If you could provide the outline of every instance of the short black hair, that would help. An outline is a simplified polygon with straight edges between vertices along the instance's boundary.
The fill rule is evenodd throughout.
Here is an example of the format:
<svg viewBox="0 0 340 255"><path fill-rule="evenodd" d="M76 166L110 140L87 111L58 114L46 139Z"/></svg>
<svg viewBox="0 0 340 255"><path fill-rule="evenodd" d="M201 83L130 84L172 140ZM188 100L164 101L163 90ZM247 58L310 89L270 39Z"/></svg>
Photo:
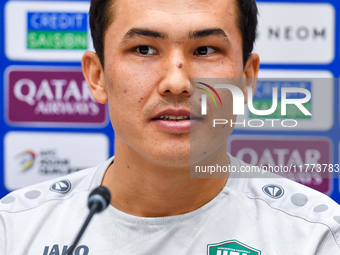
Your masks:
<svg viewBox="0 0 340 255"><path fill-rule="evenodd" d="M114 7L113 9L114 0L91 0L91 4L89 14L89 18L91 33L95 50L100 60L102 66L104 69L104 39L106 31L114 19ZM237 10L237 25L240 31L242 37L243 45L243 65L245 65L247 61L253 50L253 46L255 42L256 36L256 32L258 21L257 17L258 13L257 6L255 0L233 0L236 2Z"/></svg>
<svg viewBox="0 0 340 255"><path fill-rule="evenodd" d="M238 17L236 21L240 31L243 43L243 65L245 66L246 63L253 50L254 45L255 41L258 22L258 11L257 6L255 0L235 0L237 7L237 15Z"/></svg>

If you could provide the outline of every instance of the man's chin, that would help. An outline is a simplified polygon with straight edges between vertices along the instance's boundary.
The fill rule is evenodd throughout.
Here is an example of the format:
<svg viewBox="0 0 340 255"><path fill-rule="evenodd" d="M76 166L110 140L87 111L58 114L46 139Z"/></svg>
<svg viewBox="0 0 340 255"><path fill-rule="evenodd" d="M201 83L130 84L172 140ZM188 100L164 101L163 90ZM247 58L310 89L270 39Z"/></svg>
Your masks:
<svg viewBox="0 0 340 255"><path fill-rule="evenodd" d="M164 155L160 156L153 160L156 164L166 168L190 168L190 155L184 156L183 154L181 155Z"/></svg>

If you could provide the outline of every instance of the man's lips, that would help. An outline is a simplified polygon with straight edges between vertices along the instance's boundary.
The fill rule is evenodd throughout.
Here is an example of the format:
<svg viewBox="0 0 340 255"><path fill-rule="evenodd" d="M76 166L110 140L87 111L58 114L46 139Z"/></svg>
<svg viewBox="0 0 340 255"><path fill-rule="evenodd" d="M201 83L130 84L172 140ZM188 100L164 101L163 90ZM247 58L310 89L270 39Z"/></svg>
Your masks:
<svg viewBox="0 0 340 255"><path fill-rule="evenodd" d="M152 116L151 120L161 119L159 120L179 121L186 120L199 119L198 117L192 114L190 114L190 111L186 110L167 109L158 113L153 117Z"/></svg>
<svg viewBox="0 0 340 255"><path fill-rule="evenodd" d="M180 110L174 109L167 109L156 114L150 121L155 124L162 130L166 132L173 133L177 133L179 134L184 133L188 133L195 126L197 126L199 118L196 117L191 114L190 115L190 111L184 109Z"/></svg>

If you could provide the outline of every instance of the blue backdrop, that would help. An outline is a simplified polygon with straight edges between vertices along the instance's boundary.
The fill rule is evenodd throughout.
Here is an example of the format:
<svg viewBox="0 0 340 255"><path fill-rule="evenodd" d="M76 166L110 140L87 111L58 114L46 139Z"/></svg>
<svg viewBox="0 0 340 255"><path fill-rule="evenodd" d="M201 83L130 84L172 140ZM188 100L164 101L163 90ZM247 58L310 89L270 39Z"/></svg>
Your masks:
<svg viewBox="0 0 340 255"><path fill-rule="evenodd" d="M0 197L5 196L10 190L24 186L23 181L28 180L26 185L34 183L34 180L41 181L74 171L93 163L97 163L95 159L87 161L83 158L91 158L90 152L88 156L82 152L82 146L76 145L77 141L73 139L72 134L82 134L85 141L87 136L95 135L93 142L97 147L104 159L114 154L114 134L105 109L92 103L81 84L82 80L79 78L80 58L78 53L92 47L89 37L89 33L84 30L84 23L78 23L83 17L74 15L84 13L84 6L65 7L64 14L70 14L60 17L60 12L54 12L54 7L48 7L44 9L44 4L59 3L63 1L39 1L35 11L25 11L25 6L18 10L12 15L11 10L16 9L16 5L7 5L14 1L1 0L0 5L0 80L3 88L0 92L0 97L3 103L0 104L0 135L2 142L0 153ZM20 79L31 79L38 86L46 79L50 84L50 88L54 87L54 98L58 97L57 87L62 88L60 92L65 97L69 88L73 97L69 103L72 109L76 109L75 103L79 103L76 98L78 92L71 91L71 82L75 80L82 96L83 110L88 108L93 109L94 113L84 113L83 116L89 116L90 121L80 118L73 120L65 115L56 121L51 121L46 114L34 120L33 111L27 101L11 94L12 86L18 86ZM296 3L312 4L331 4L335 11L333 21L335 28L327 31L326 37L330 33L334 33L334 58L330 61L325 60L300 63L295 63L289 60L273 61L268 58L261 63L261 70L273 72L281 70L317 72L328 71L335 79L340 77L339 32L340 24L338 14L340 7L340 2L336 0L330 1L268 1L257 1L261 4L272 3L279 3L292 4L291 9ZM255 135L264 139L276 136L303 137L307 140L312 137L329 139L331 146L330 155L332 164L339 164L339 144L340 140L339 109L339 88L338 83L334 82L333 97L333 123L331 127L323 130L295 131L286 132L281 130L258 130ZM70 146L76 155L68 159L63 153L62 144L50 145L54 141L60 141L58 134L69 137ZM330 180L330 189L327 193L335 200L340 202L340 194L338 177ZM45 25L35 28L30 22L37 13L48 13ZM234 134L243 136L255 134L248 130L235 130ZM30 92L29 85L25 84L21 88L22 98ZM31 77L26 71L43 72L42 77L35 76ZM57 85L51 85L56 79L65 80L65 84ZM54 24L62 19L69 24L64 27ZM39 33L43 33L46 40L38 45L37 38L41 38ZM30 53L40 49L37 55L37 59L33 59ZM14 110L23 114L15 115L9 110ZM72 1L76 3L88 3L84 1ZM99 116L105 115L106 119L102 120ZM43 22L41 16L36 22ZM39 137L43 141L35 142ZM14 15L21 15L22 20ZM22 1L27 4L33 1ZM70 69L76 72L70 74ZM316 54L311 50L310 55ZM8 24L14 22L13 27ZM21 168L16 171L15 166ZM301 20L305 19L302 13ZM55 38L57 32L59 37Z"/></svg>

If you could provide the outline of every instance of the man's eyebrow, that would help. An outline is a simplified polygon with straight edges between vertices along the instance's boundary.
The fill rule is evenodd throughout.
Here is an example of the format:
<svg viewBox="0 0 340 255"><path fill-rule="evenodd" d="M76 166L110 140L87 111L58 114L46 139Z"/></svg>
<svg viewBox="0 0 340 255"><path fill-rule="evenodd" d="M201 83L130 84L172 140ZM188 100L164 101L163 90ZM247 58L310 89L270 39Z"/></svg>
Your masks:
<svg viewBox="0 0 340 255"><path fill-rule="evenodd" d="M148 37L164 39L168 38L168 36L164 33L157 31L149 29L141 28L132 28L127 32L123 38L122 42L123 44L130 39L136 37L144 36ZM189 38L192 39L197 39L206 37L211 36L218 36L223 37L229 44L229 41L228 37L224 31L225 30L223 30L219 28L214 28L210 29L206 29L194 31L189 33Z"/></svg>
<svg viewBox="0 0 340 255"><path fill-rule="evenodd" d="M132 38L135 37L143 36L157 38L164 39L168 36L163 33L156 31L148 29L138 28L132 28L126 33L123 39L122 43L126 42L127 40Z"/></svg>
<svg viewBox="0 0 340 255"><path fill-rule="evenodd" d="M192 31L189 35L189 38L194 39L202 38L210 36L219 36L224 37L229 43L228 37L224 31L225 30L223 30L219 28L213 28L211 29L198 30L193 32Z"/></svg>

